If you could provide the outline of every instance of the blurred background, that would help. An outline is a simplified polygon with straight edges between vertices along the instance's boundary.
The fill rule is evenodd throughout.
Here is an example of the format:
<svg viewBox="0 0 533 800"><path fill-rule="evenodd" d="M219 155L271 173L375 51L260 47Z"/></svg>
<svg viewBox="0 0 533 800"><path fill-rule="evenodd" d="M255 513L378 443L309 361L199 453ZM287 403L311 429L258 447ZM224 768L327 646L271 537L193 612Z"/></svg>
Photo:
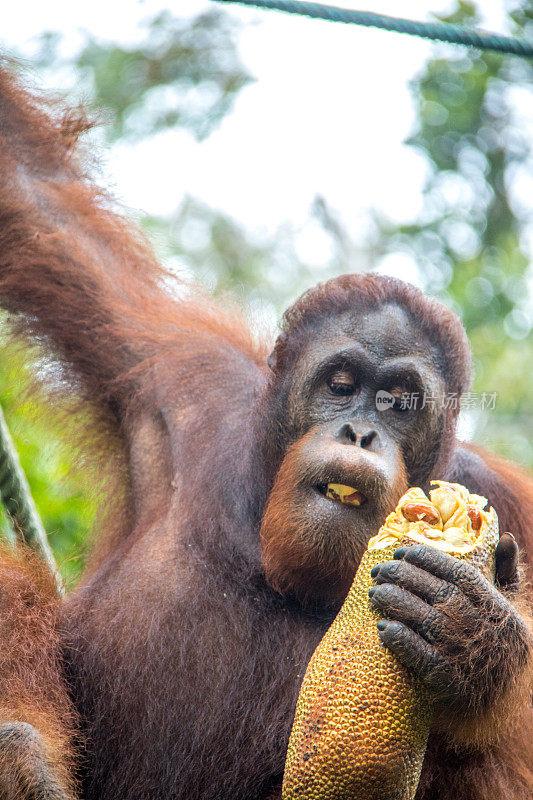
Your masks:
<svg viewBox="0 0 533 800"><path fill-rule="evenodd" d="M219 291L232 291L259 324L273 329L283 309L309 286L344 272L374 270L406 279L451 305L463 319L475 355L475 384L461 415L461 434L531 468L533 464L533 270L533 65L527 60L425 42L412 37L196 0L171 3L160 0L95 0L83 5L54 0L38 5L21 1L2 19L1 50L21 59L38 85L90 106L102 123L91 133L99 180L140 220L166 265ZM95 493L58 417L46 415L46 400L26 395L32 367L22 352L0 360L0 399L60 567L69 582L77 579L96 507ZM434 3L405 0L400 10L393 0L376 0L371 10L422 20L439 18L533 38L533 4L524 0ZM368 5L337 0L336 5L366 10Z"/></svg>

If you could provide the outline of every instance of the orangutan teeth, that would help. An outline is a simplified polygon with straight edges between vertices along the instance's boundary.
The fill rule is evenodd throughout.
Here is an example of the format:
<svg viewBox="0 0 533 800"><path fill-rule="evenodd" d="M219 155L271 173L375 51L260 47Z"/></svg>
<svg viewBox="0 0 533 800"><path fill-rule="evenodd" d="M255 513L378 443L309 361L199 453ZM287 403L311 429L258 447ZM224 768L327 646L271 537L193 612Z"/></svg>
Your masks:
<svg viewBox="0 0 533 800"><path fill-rule="evenodd" d="M352 487L343 484L329 483L327 485L325 494L327 498L336 500L342 503L354 506L360 506L366 499L365 495Z"/></svg>

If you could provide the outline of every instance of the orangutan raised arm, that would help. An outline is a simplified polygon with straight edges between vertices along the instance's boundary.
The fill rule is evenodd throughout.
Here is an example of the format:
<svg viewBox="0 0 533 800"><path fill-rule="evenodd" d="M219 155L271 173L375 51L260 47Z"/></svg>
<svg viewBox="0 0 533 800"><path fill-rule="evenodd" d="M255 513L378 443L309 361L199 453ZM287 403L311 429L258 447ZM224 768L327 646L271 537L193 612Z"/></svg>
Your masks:
<svg viewBox="0 0 533 800"><path fill-rule="evenodd" d="M487 497L526 555L531 554L533 485L513 467L467 451L454 438L458 409L441 402L405 407L403 395L460 395L470 382L470 351L460 320L443 305L403 282L374 274L345 275L310 290L287 311L271 358L239 315L165 274L141 235L90 180L77 138L88 126L84 116L28 92L5 64L0 71L0 304L8 313L10 334L38 346L53 367L38 371L42 379L76 394L101 412L90 432L104 453L121 448L124 468L117 471L126 505L109 526L79 587L60 602L35 559L3 553L0 562L0 790L3 800L71 800L75 791L84 800L270 800L280 796L286 749L301 680L309 659L345 597L365 547L408 485L427 487L431 478L454 480ZM530 800L533 793L533 720L531 702L529 601L516 574L517 545L506 537L496 553L498 586L489 604L473 601L472 577L414 548L382 567L374 602L388 620L382 638L416 674L427 674L434 653L447 666L433 682L443 702L430 735L417 800ZM111 485L101 508L115 511L119 500ZM379 392L392 399L385 408L377 403ZM424 625L428 607L434 624Z"/></svg>

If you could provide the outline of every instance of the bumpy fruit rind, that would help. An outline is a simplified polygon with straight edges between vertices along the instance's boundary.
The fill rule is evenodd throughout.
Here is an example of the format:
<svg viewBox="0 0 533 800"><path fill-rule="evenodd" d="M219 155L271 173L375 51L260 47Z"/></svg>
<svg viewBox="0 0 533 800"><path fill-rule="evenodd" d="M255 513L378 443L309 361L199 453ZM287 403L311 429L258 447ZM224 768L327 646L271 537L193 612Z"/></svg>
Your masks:
<svg viewBox="0 0 533 800"><path fill-rule="evenodd" d="M283 800L413 800L416 791L433 713L431 698L421 683L381 642L376 626L381 615L369 604L368 591L373 584L370 572L374 566L390 559L399 545L423 542L450 552L446 533L450 530L457 557L467 560L493 579L494 553L498 538L498 522L494 510L484 511L486 500L455 484L436 482L437 487L427 496L419 489L409 490L369 544L345 603L313 655L307 669L300 693L287 755L283 785ZM418 518L411 522L403 516L402 508L406 503L429 503L437 513L425 517L435 520L432 526ZM478 531L474 529L468 511L470 505L481 512L482 523Z"/></svg>

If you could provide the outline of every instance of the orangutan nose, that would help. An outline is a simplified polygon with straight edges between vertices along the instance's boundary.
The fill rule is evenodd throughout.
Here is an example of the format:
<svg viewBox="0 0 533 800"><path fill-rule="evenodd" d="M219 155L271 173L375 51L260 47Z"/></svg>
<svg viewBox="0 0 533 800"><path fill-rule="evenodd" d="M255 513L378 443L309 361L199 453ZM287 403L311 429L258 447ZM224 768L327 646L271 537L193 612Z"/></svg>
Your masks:
<svg viewBox="0 0 533 800"><path fill-rule="evenodd" d="M375 429L363 430L360 427L348 422L343 424L337 433L335 438L342 444L347 444L356 445L364 449L370 449L374 450L378 444L379 440L379 434Z"/></svg>

